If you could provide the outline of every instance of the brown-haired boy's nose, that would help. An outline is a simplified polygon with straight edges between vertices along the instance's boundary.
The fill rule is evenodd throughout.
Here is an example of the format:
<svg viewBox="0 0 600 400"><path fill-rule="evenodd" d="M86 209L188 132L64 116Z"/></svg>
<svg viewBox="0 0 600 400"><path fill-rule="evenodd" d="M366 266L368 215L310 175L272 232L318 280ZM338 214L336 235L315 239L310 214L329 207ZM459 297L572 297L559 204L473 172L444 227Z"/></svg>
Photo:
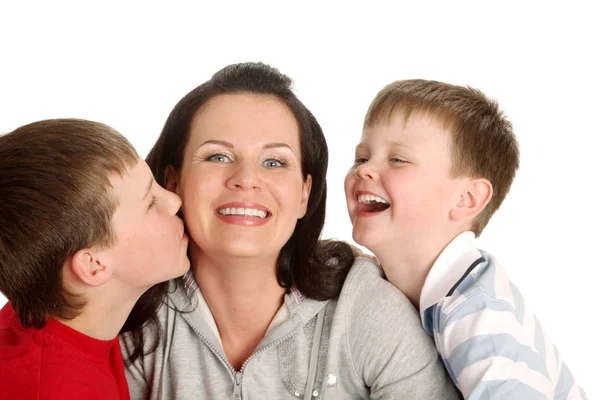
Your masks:
<svg viewBox="0 0 600 400"><path fill-rule="evenodd" d="M165 195L167 198L167 202L168 212L172 215L176 215L179 211L180 210L182 205L182 201L180 197L176 194L167 190L165 190Z"/></svg>

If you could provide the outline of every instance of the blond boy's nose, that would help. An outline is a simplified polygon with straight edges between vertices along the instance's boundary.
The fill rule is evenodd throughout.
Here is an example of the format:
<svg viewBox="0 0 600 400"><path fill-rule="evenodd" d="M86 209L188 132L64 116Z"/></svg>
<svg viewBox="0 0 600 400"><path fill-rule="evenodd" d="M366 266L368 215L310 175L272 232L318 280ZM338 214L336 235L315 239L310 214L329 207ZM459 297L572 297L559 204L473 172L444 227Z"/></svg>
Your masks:
<svg viewBox="0 0 600 400"><path fill-rule="evenodd" d="M376 173L373 168L371 168L370 164L367 162L357 167L357 175L362 179L374 179L376 175Z"/></svg>

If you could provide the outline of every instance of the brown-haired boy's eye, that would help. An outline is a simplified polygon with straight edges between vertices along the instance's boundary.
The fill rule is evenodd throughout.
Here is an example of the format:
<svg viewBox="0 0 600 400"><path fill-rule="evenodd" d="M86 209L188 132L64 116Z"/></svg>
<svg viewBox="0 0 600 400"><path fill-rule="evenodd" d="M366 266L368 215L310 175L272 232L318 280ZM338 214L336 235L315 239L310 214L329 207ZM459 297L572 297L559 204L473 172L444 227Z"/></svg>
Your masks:
<svg viewBox="0 0 600 400"><path fill-rule="evenodd" d="M149 210L156 205L157 199L157 197L156 196L152 196L151 202L150 203L147 209L148 210Z"/></svg>

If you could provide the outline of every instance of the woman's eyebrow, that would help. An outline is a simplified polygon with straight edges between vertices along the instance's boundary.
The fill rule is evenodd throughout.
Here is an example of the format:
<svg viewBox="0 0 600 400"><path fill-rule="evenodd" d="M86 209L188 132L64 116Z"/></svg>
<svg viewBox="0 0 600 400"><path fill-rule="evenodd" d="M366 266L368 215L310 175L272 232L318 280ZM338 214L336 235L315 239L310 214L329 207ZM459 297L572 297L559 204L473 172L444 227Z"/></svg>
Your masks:
<svg viewBox="0 0 600 400"><path fill-rule="evenodd" d="M235 146L230 142L225 141L221 140L209 139L204 142L197 147L197 149L205 145L211 144L218 145L233 149ZM283 148L287 148L295 154L295 153L291 146L285 143L281 142L275 142L273 143L268 143L263 146L263 149Z"/></svg>
<svg viewBox="0 0 600 400"><path fill-rule="evenodd" d="M284 143L269 143L263 146L264 149L281 148L287 148L294 153L294 150L288 144Z"/></svg>
<svg viewBox="0 0 600 400"><path fill-rule="evenodd" d="M233 148L234 147L232 143L226 141L210 139L211 140L208 140L199 145L198 148L208 144L212 144L221 145L229 148Z"/></svg>

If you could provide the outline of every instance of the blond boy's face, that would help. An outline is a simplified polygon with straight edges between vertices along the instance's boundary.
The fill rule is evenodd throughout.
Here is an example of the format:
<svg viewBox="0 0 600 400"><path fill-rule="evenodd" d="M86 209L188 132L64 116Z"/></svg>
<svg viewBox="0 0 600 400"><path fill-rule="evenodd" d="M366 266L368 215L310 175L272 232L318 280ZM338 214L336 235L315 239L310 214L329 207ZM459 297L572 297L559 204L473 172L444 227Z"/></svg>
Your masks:
<svg viewBox="0 0 600 400"><path fill-rule="evenodd" d="M457 201L464 186L464 179L451 177L452 160L451 151L451 136L438 122L419 112L413 112L407 119L404 112L398 111L393 114L389 124L379 124L365 129L356 151L355 163L350 169L345 180L345 190L349 214L353 224L353 239L377 254L378 250L389 250L400 243L402 247L410 249L414 246L422 246L428 238L441 237L448 228L450 210Z"/></svg>

